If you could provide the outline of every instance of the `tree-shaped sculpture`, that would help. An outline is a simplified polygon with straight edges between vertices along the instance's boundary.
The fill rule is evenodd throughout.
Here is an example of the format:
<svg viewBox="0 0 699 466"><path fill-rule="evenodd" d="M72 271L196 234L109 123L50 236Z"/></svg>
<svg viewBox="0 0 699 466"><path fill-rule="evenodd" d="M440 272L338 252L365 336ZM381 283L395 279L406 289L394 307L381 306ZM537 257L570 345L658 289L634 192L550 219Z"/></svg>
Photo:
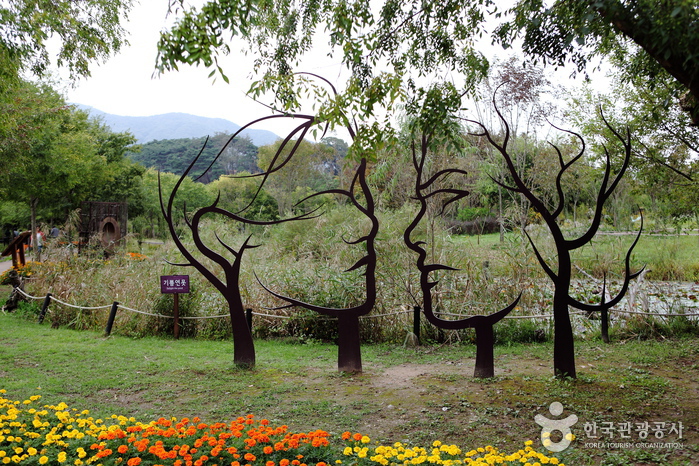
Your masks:
<svg viewBox="0 0 699 466"><path fill-rule="evenodd" d="M374 210L374 201L366 180L367 160L362 158L357 168L349 189L333 189L313 194L300 202L319 195L330 194L345 196L354 207L370 220L371 227L368 233L353 241L342 239L348 244L357 245L365 242L366 254L345 272L352 271L364 266L365 288L365 298L363 302L353 307L345 308L331 308L313 304L279 294L265 287L268 292L290 304L279 308L298 306L338 319L338 371L343 372L362 372L359 324L359 317L366 315L372 310L376 299L376 280L375 276L377 257L374 245L379 228L379 223Z"/></svg>
<svg viewBox="0 0 699 466"><path fill-rule="evenodd" d="M525 229L524 231L542 268L552 281L554 286L553 308L554 324L554 372L557 377L576 377L574 342L573 331L569 311L569 307L591 312L608 310L618 303L626 293L630 281L642 272L630 273L630 260L631 254L640 237L642 226L625 257L625 275L620 289L614 298L595 305L580 302L572 297L570 291L572 275L572 265L571 252L589 243L595 236L602 222L604 206L622 178L629 164L631 153L631 141L629 129L624 137L612 127L602 115L604 123L621 145L624 153L620 168L612 179L611 156L607 147L603 146L605 157L604 175L596 198L593 217L586 231L576 238L566 239L558 220L564 209L565 199L561 181L564 174L585 153L585 142L580 134L554 127L576 138L580 143L581 147L578 153L566 163L560 149L552 144L558 155L559 169L556 179L557 201L550 207L526 185L517 170L509 151L510 127L493 99L493 105L505 132L501 142L480 122L472 120L465 120L480 127L479 136L485 137L488 142L504 159L511 179L509 184L493 181L506 189L524 196L543 219L555 244L557 264L552 267L538 250L531 237Z"/></svg>
<svg viewBox="0 0 699 466"><path fill-rule="evenodd" d="M425 242L412 240L413 233L427 213L429 200L439 196L443 197L441 211L450 204L468 195L468 190L448 187L437 187L438 182L452 175L466 175L465 171L454 168L439 170L428 179L423 181L430 143L430 135L422 134L419 151L413 140L412 147L412 159L416 174L414 192L414 199L419 202L420 208L415 217L404 233L404 241L408 248L415 252L418 256L416 264L420 274L420 285L422 296L422 308L427 320L438 328L447 329L456 329L475 328L477 350L474 377L485 378L494 377L494 360L493 351L494 339L493 326L508 314L517 304L520 297L504 309L489 315L480 315L454 320L443 319L435 314L433 307L432 290L438 283L430 276L440 270L453 271L459 270L446 265L426 263L428 253L424 248Z"/></svg>
<svg viewBox="0 0 699 466"><path fill-rule="evenodd" d="M277 308L279 309L297 306L314 311L320 314L338 319L338 371L354 373L362 371L359 325L359 317L369 314L374 306L376 298L376 269L377 257L374 244L379 230L379 223L375 213L374 199L366 181L367 159L362 157L357 167L349 189L329 189L308 196L297 203L299 205L312 198L324 195L336 195L346 197L350 203L370 221L371 227L366 234L352 241L342 239L347 244L354 245L365 244L366 254L345 272L349 272L364 267L365 287L365 300L356 306L345 308L331 308L309 303L274 292L260 283L267 291L288 304ZM353 142L356 138L357 130L343 113L340 117ZM327 79L312 73L299 73L321 81L330 87L332 94L337 95L336 89ZM296 150L294 146L284 161L290 160ZM281 164L274 171L282 168Z"/></svg>
<svg viewBox="0 0 699 466"><path fill-rule="evenodd" d="M270 221L259 221L246 218L242 215L254 200L246 207L235 213L217 207L219 198L210 206L198 210L189 218L184 205L184 220L191 233L194 244L201 254L220 266L223 271L224 279L220 279L216 274L194 256L181 239L177 231L173 215L173 206L178 189L196 164L204 149L206 143L175 185L169 197L167 205L163 202L162 189L159 188L161 209L173 240L187 262L173 265L194 267L221 293L228 304L234 344L234 363L241 367L252 368L255 363L255 351L251 332L245 317L245 309L241 298L239 278L244 251L257 247L250 244L251 234L246 238L237 251L215 235L222 247L233 255L233 262L205 244L200 233L201 220L207 215L220 215L248 225L274 225L290 221L312 218L312 212L285 219ZM282 168L288 161L290 156L285 158L281 156L283 148L297 135L299 141L305 137L308 131L316 122L313 116L302 115L291 116L302 121L284 140L273 160L272 169L263 174L265 178L275 171ZM209 166L200 176L206 173L232 140L243 131L253 125L265 120L290 117L286 115L272 115L252 121L232 135ZM262 188L262 183L258 189L258 195Z"/></svg>

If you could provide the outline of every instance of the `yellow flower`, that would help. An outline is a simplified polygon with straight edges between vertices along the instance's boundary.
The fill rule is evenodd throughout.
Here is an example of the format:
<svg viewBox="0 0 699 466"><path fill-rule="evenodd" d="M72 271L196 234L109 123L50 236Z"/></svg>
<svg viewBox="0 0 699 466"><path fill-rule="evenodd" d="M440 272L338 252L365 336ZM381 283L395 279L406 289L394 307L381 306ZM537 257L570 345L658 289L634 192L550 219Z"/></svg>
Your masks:
<svg viewBox="0 0 699 466"><path fill-rule="evenodd" d="M361 438L361 442L365 444L369 443L370 442L370 438L368 436L364 436Z"/></svg>
<svg viewBox="0 0 699 466"><path fill-rule="evenodd" d="M47 463L49 459L48 458L47 456L42 456L39 460L39 464L43 465Z"/></svg>
<svg viewBox="0 0 699 466"><path fill-rule="evenodd" d="M575 435L571 433L567 433L565 437L568 441L573 441L575 439Z"/></svg>

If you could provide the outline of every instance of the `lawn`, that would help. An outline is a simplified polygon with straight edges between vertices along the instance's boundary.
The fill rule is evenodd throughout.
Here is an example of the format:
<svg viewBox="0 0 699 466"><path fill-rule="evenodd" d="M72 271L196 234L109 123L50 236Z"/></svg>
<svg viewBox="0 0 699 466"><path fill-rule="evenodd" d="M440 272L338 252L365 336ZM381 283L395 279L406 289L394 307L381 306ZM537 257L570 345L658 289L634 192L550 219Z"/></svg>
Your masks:
<svg viewBox="0 0 699 466"><path fill-rule="evenodd" d="M434 440L457 444L465 449L488 445L516 451L528 439L541 450L541 427L533 421L537 413L555 419L548 411L551 402L563 403L563 418L574 413L579 419L572 429L577 438L573 445L557 455L568 465L624 465L635 464L692 465L699 451L699 341L688 339L657 341L619 341L606 345L594 340L577 342L578 380L557 380L552 377L551 343L496 346L496 378L479 380L472 377L475 353L473 345L448 345L408 348L398 345L364 345L364 373L340 375L336 370L337 347L329 344L299 344L291 340L256 340L257 366L250 372L233 367L231 342L148 338L132 339L119 336L104 337L100 333L51 328L12 314L0 314L0 379L8 397L19 400L38 393L47 404L64 401L76 409L90 409L94 416L125 415L148 421L162 417L200 417L206 422L227 421L249 413L300 432L321 429L337 433L348 430L364 433L376 441L388 444L398 441L430 446ZM642 442L637 426L645 422L683 425L682 439L676 433L664 432L662 439L655 439L652 432L644 442L662 442L662 447L619 448L618 442ZM631 440L624 440L617 430L606 436L601 431L606 426L618 427L631 422Z"/></svg>

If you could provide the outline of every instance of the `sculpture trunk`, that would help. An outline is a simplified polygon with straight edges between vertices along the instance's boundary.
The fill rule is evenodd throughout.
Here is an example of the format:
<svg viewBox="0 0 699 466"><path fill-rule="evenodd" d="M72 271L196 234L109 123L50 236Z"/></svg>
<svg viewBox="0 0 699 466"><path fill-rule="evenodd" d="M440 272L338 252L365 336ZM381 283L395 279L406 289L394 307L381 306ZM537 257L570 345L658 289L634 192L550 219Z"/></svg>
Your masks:
<svg viewBox="0 0 699 466"><path fill-rule="evenodd" d="M357 316L341 314L338 319L339 342L338 355L338 370L341 372L350 372L348 373L362 372L361 351L360 347L359 320Z"/></svg>
<svg viewBox="0 0 699 466"><path fill-rule="evenodd" d="M556 377L576 377L574 345L573 333L567 301L569 284L569 279L567 284L557 283L553 303L554 325L554 373Z"/></svg>
<svg viewBox="0 0 699 466"><path fill-rule="evenodd" d="M233 342L234 348L234 364L239 367L244 368L252 368L255 364L255 351L251 331L246 320L242 302L235 300L228 302L229 310L232 327Z"/></svg>
<svg viewBox="0 0 699 466"><path fill-rule="evenodd" d="M490 378L494 377L494 353L493 349L494 343L494 337L493 324L490 322L475 325L476 337L476 341L477 349L474 373L474 377L481 378Z"/></svg>

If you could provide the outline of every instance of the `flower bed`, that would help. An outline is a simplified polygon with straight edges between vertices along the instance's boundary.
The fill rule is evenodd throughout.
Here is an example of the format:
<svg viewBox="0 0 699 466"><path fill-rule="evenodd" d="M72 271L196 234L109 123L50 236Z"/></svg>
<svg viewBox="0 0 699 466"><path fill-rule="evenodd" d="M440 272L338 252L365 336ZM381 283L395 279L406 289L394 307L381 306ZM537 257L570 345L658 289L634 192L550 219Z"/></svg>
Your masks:
<svg viewBox="0 0 699 466"><path fill-rule="evenodd" d="M89 411L72 409L62 402L57 405L39 405L39 394L22 401L15 401L5 398L6 390L0 390L0 464L44 465L67 464L75 465L180 466L224 465L237 466L319 466L348 465L352 466L427 465L455 466L461 464L484 465L500 464L537 466L543 464L562 464L554 457L549 457L534 450L529 440L523 449L507 455L490 446L464 451L456 446L435 441L430 448L412 447L397 443L390 446L373 444L366 435L346 432L336 438L322 430L303 433L291 433L286 425L274 427L266 420L256 420L251 414L228 423L203 423L199 418L165 419L144 423L132 418L114 415L106 420L91 418Z"/></svg>

